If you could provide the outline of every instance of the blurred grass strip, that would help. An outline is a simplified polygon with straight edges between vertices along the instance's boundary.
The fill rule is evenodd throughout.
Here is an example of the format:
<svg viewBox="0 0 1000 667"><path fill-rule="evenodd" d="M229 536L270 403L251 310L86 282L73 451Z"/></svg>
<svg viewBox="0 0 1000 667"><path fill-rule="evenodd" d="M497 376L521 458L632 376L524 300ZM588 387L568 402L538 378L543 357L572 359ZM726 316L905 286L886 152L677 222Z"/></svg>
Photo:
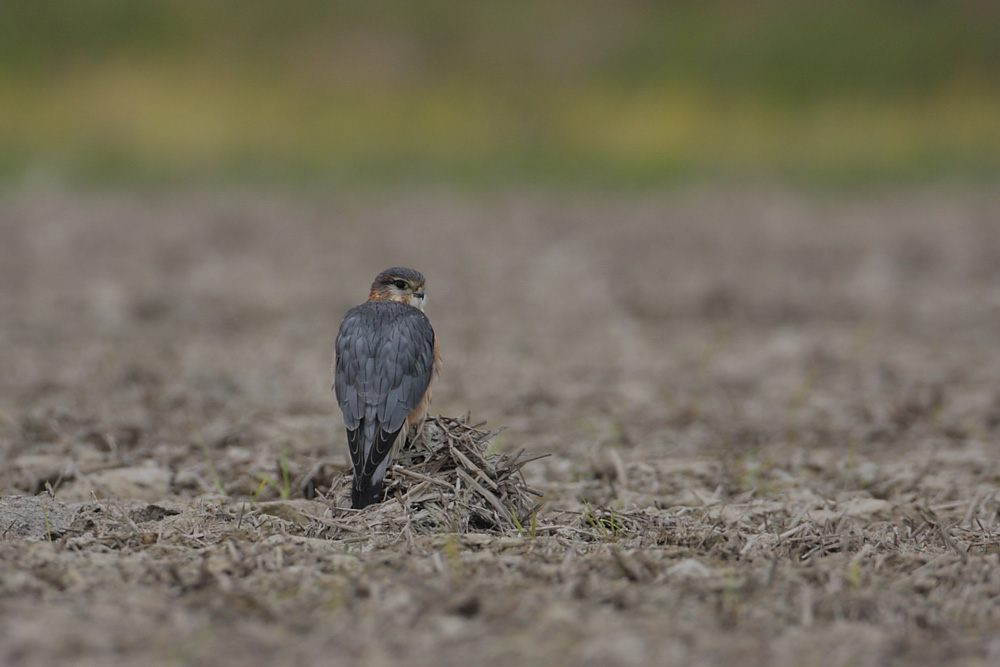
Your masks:
<svg viewBox="0 0 1000 667"><path fill-rule="evenodd" d="M539 182L552 184L653 185L685 178L784 178L811 182L858 183L950 178L995 179L1000 173L1000 9L990 2L536 3L382 3L148 2L13 2L0 9L0 178L17 179L41 173L85 181L158 181L196 178L306 180L331 177L351 181Z"/></svg>

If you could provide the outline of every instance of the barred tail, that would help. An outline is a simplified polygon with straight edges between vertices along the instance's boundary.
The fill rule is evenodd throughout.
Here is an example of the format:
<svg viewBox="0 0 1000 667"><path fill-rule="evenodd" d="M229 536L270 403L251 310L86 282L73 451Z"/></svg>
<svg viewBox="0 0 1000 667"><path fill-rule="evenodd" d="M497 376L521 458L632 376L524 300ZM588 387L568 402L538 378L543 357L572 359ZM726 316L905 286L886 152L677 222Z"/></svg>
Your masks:
<svg viewBox="0 0 1000 667"><path fill-rule="evenodd" d="M390 433L382 430L373 420L366 425L363 420L362 427L354 431L348 431L348 439L354 471L352 486L352 509L361 509L370 505L382 502L384 498L383 481L390 461L394 443L397 439L398 430ZM366 446L363 441L367 436L371 444Z"/></svg>

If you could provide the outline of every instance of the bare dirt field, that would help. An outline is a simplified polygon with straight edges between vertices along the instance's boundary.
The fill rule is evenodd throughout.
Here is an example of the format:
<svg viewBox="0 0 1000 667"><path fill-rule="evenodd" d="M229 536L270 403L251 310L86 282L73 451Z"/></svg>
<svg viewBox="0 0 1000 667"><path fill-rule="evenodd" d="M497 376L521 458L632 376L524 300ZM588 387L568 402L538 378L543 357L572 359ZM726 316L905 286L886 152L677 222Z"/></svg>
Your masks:
<svg viewBox="0 0 1000 667"><path fill-rule="evenodd" d="M225 191L79 192L45 187L6 190L0 204L0 664L379 664L770 665L1000 664L1000 192L957 188L854 195L696 188L655 196L424 191L351 193ZM508 428L488 442L486 456L549 454L523 467L524 482L544 493L539 509L488 506L488 515L518 514L517 527L469 513L479 496L453 495L432 478L363 513L342 508L347 443L329 382L333 338L344 311L364 298L373 275L391 265L413 266L428 276L428 312L445 354L432 412ZM475 488L464 471L453 483Z"/></svg>

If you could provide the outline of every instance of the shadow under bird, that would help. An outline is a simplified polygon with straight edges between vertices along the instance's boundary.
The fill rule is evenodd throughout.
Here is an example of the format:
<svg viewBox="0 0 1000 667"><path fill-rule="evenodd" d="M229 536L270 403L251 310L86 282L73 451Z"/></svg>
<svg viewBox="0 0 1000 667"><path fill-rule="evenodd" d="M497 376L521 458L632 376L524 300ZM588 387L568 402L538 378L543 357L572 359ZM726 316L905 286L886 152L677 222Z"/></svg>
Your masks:
<svg viewBox="0 0 1000 667"><path fill-rule="evenodd" d="M340 326L335 345L333 388L344 418L353 470L352 507L358 509L383 501L383 481L389 464L411 430L415 431L424 420L431 396L431 381L439 371L441 360L433 328L423 310L425 299L423 274L412 269L397 267L382 271L371 285L368 301L349 310Z"/></svg>

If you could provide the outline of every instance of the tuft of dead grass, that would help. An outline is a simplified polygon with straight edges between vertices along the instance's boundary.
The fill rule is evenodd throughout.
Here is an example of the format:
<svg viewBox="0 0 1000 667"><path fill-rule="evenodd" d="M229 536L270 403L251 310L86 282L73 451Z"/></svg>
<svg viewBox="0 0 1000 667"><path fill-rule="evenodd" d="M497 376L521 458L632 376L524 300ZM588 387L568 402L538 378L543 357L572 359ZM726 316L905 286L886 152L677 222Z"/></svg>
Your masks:
<svg viewBox="0 0 1000 667"><path fill-rule="evenodd" d="M522 473L523 466L543 456L527 457L523 449L514 453L490 452L491 441L505 429L485 430L486 421L470 423L470 415L455 418L439 415L427 419L418 433L399 453L387 477L385 502L361 511L347 509L352 475L350 470L334 473L325 496L337 506L332 508L333 519L325 536L336 538L340 532L358 532L361 528L378 532L416 534L487 532L502 534L526 534L535 523L542 493L528 484Z"/></svg>

